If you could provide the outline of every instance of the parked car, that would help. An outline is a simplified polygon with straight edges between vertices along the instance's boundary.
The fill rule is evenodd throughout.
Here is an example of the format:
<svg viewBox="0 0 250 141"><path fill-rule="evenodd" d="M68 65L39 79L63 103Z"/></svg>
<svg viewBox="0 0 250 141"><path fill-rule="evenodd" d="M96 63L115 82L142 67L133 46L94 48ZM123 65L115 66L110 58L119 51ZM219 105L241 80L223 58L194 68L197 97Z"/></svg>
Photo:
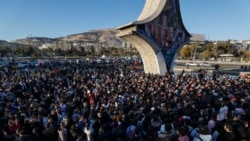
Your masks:
<svg viewBox="0 0 250 141"><path fill-rule="evenodd" d="M212 65L210 63L206 62L201 62L199 65L199 66L204 67L210 67Z"/></svg>
<svg viewBox="0 0 250 141"><path fill-rule="evenodd" d="M186 66L198 66L200 64L193 62L188 62L187 61Z"/></svg>

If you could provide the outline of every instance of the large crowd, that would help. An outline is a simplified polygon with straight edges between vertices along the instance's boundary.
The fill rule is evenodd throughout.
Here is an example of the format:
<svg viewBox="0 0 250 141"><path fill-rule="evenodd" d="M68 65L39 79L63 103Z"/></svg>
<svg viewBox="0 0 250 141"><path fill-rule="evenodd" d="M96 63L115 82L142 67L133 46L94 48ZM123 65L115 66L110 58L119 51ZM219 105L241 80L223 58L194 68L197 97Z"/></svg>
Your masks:
<svg viewBox="0 0 250 141"><path fill-rule="evenodd" d="M68 64L49 63L39 66L32 70L26 70L19 72L7 73L0 78L0 139L2 141L250 141L250 83L240 78L236 77L232 78L228 75L206 74L202 69L199 73L194 74L183 71L179 74L167 73L163 76L152 74L146 74L125 65L121 67L117 66L89 66L85 64L72 63Z"/></svg>

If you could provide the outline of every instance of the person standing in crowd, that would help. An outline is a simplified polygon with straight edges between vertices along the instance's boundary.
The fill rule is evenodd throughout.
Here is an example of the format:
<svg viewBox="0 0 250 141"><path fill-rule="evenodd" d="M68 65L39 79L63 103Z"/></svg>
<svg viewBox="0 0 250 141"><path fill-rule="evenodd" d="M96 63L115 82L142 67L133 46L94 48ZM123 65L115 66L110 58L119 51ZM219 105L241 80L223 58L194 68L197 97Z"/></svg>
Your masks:
<svg viewBox="0 0 250 141"><path fill-rule="evenodd" d="M190 141L190 138L188 136L188 127L184 126L177 129L178 138L178 141Z"/></svg>
<svg viewBox="0 0 250 141"><path fill-rule="evenodd" d="M62 123L58 129L58 141L68 141L68 131L65 124L62 122Z"/></svg>
<svg viewBox="0 0 250 141"><path fill-rule="evenodd" d="M94 132L94 130L90 124L89 121L87 121L83 130L87 137L87 141L93 141L94 137L93 138Z"/></svg>
<svg viewBox="0 0 250 141"><path fill-rule="evenodd" d="M225 121L227 119L228 113L228 106L226 105L226 101L223 99L222 98L220 105L219 112L217 116L217 119L220 121Z"/></svg>
<svg viewBox="0 0 250 141"><path fill-rule="evenodd" d="M202 124L199 126L198 135L192 140L195 141L212 141L212 136L209 132L209 127L208 129L207 125Z"/></svg>
<svg viewBox="0 0 250 141"><path fill-rule="evenodd" d="M231 123L225 123L224 128L225 131L223 140L228 141L237 141L240 139L238 138L237 138L234 131L233 130L233 125L232 127Z"/></svg>
<svg viewBox="0 0 250 141"><path fill-rule="evenodd" d="M182 141L203 140L221 141L234 140L250 140L250 132L248 124L250 121L250 83L243 79L231 78L226 75L221 76L215 73L211 77L202 72L202 77L186 72L180 75L171 73L167 73L162 76L154 74L147 74L141 71L136 70L128 64L126 68L117 68L117 66L96 66L91 64L50 62L49 66L37 67L33 70L29 70L26 78L17 73L8 77L4 76L0 78L0 126L3 140L10 140L15 138L22 139L28 138L29 140L41 138L47 141L83 141L87 140L94 141L143 140L150 141L161 140L174 141L178 140Z"/></svg>

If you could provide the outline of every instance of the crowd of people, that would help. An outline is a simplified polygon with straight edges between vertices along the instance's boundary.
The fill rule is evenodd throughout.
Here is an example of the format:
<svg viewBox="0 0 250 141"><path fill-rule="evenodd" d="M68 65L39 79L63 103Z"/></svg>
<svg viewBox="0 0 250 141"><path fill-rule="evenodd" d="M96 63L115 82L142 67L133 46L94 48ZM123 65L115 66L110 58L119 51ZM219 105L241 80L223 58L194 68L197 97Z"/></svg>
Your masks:
<svg viewBox="0 0 250 141"><path fill-rule="evenodd" d="M146 74L125 65L123 67L115 66L89 66L85 64L71 63L61 64L52 63L37 67L33 70L28 70L21 72L17 72L1 76L0 85L0 141L159 141L250 141L250 83L237 77L233 79L227 75L206 74L202 69L198 74L188 73L184 71L180 74L168 73L163 76L152 74Z"/></svg>

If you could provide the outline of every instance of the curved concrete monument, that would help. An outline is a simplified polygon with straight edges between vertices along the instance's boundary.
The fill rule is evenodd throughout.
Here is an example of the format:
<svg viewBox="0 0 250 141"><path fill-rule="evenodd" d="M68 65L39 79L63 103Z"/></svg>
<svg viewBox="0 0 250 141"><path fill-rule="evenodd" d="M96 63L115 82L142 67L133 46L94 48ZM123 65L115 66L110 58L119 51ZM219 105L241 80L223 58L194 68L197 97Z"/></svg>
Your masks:
<svg viewBox="0 0 250 141"><path fill-rule="evenodd" d="M146 0L144 7L140 15L137 20L117 28L120 32L116 35L133 44L139 52L141 56L143 62L144 68L145 73L149 73L156 74L165 75L166 72L171 72L173 69L173 64L177 53L183 45L189 42L191 36L185 28L182 21L181 17L179 0Z"/></svg>

